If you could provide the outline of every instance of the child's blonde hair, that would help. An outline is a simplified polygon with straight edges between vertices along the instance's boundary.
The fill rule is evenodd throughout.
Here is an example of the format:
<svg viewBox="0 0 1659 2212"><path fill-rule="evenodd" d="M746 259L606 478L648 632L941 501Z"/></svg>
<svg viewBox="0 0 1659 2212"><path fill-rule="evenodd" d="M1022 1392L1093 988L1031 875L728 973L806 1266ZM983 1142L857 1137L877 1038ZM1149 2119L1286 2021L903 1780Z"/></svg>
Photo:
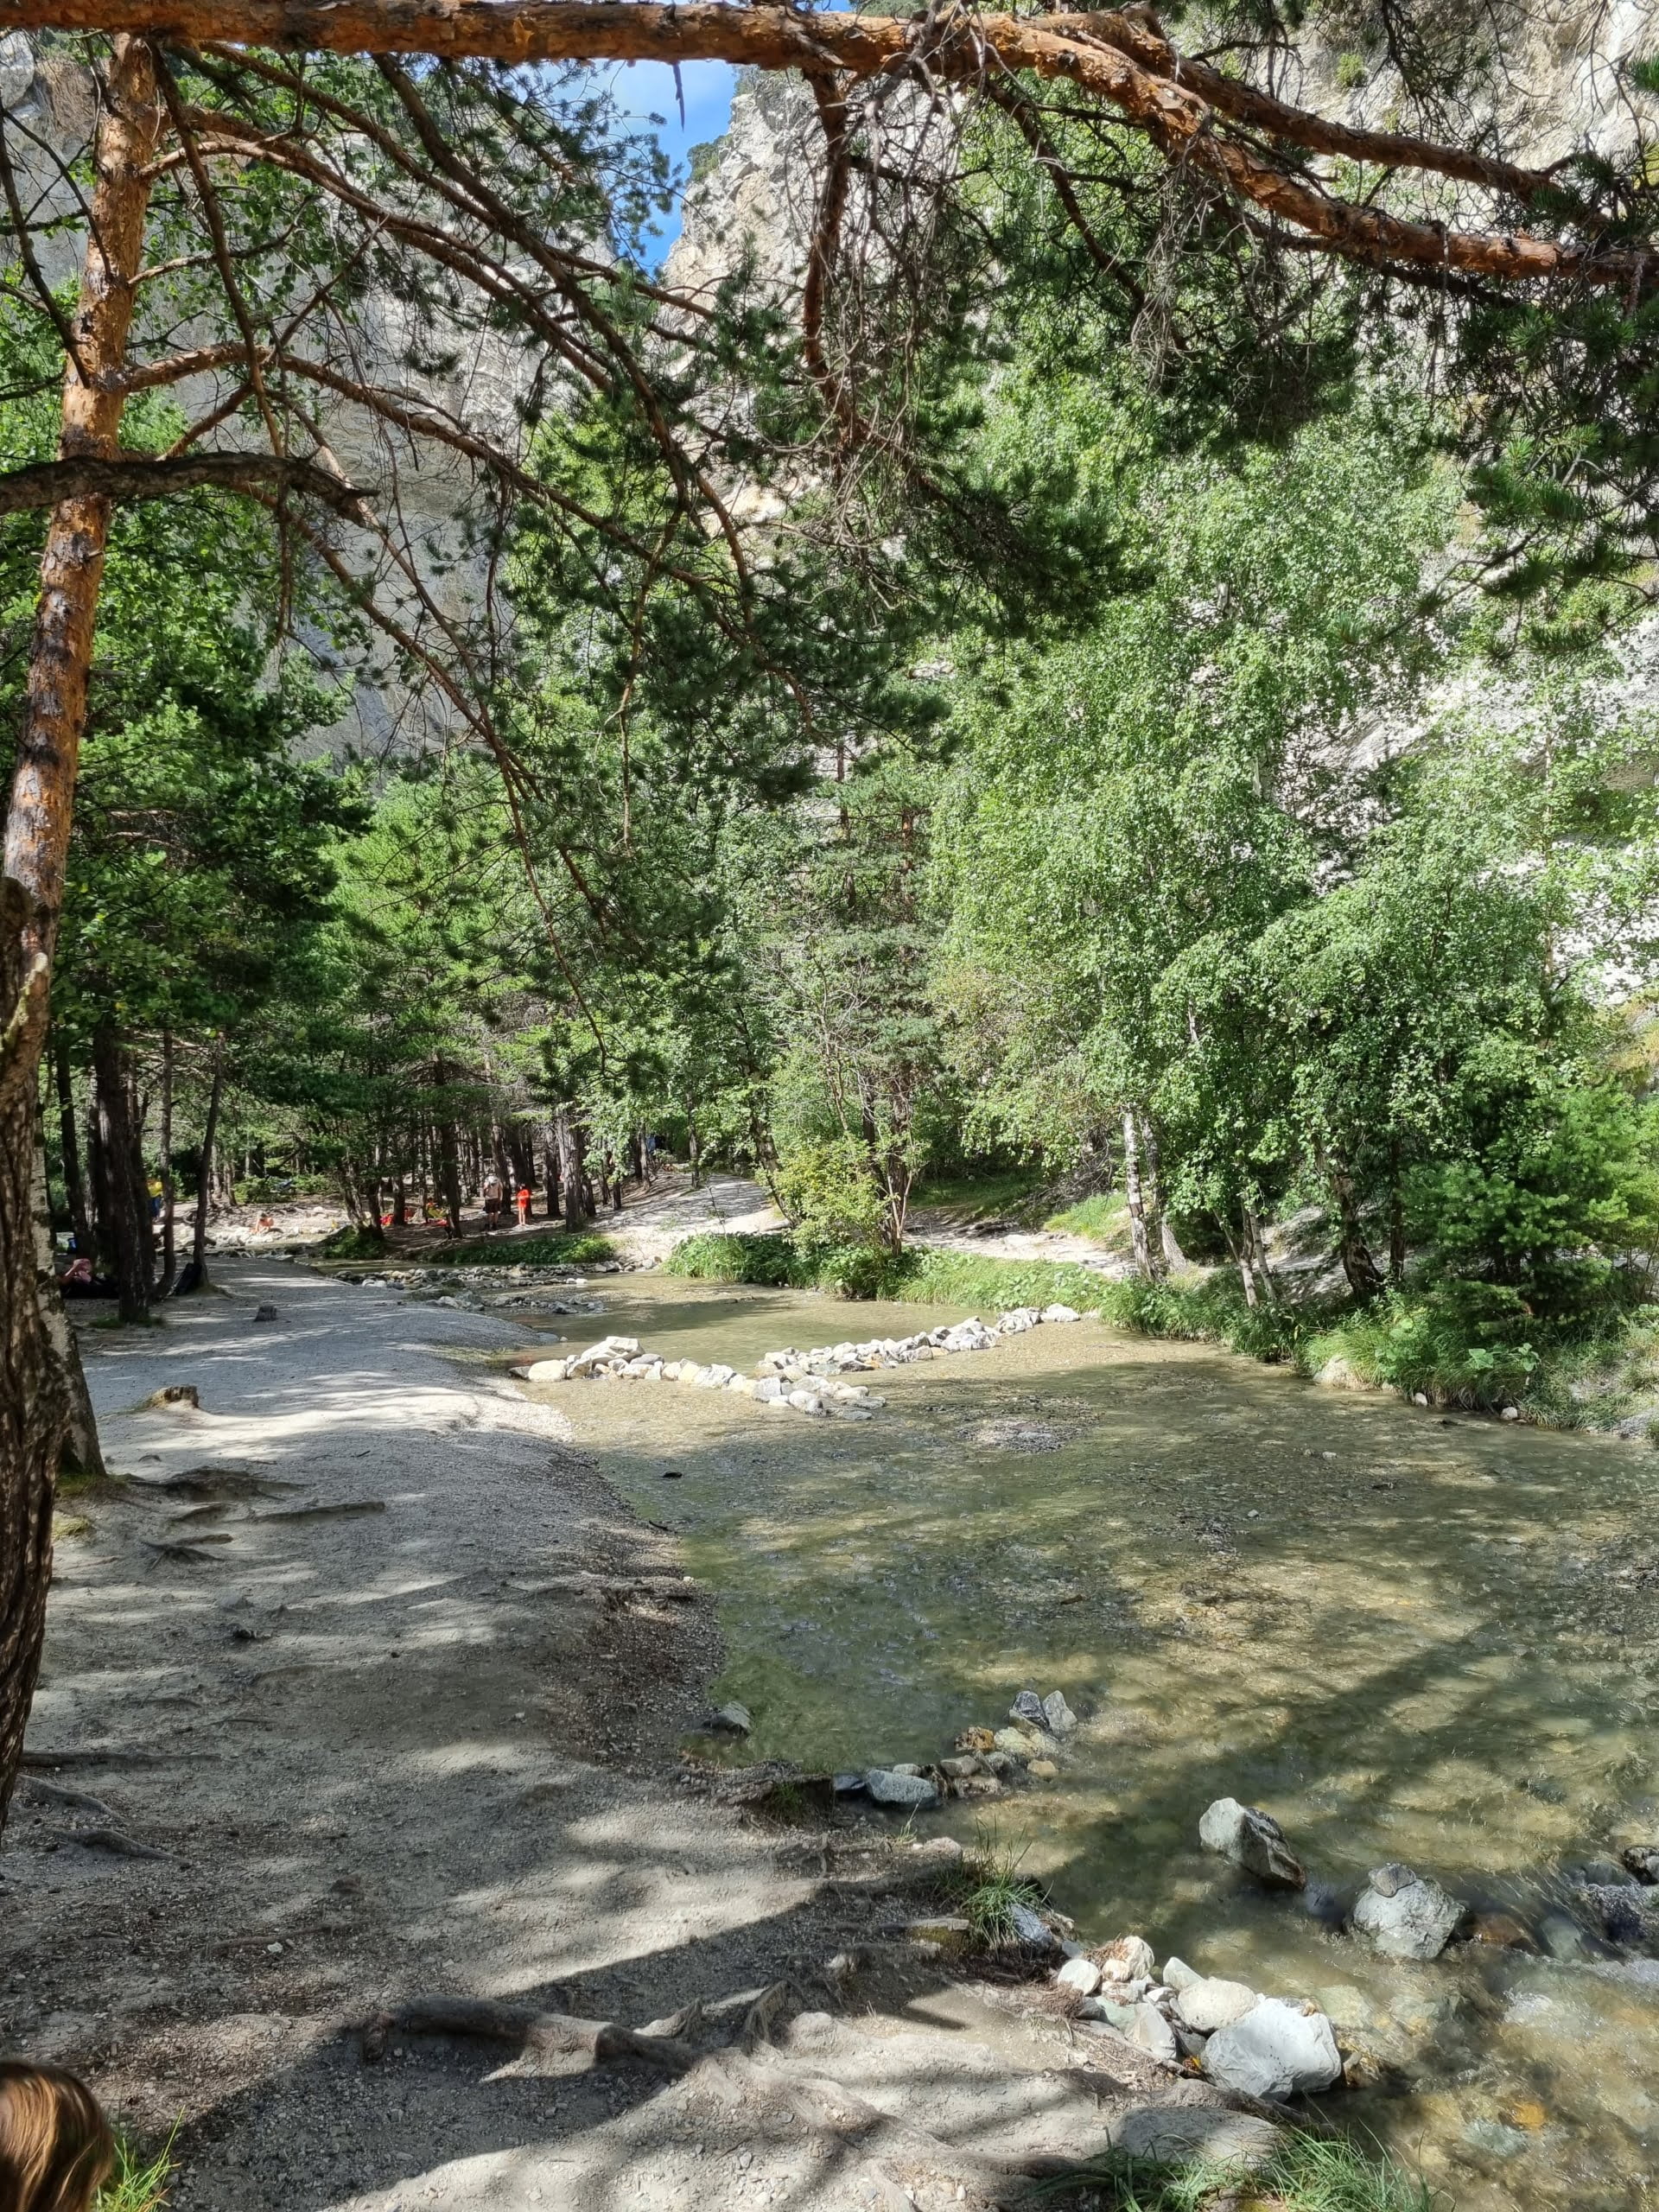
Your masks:
<svg viewBox="0 0 1659 2212"><path fill-rule="evenodd" d="M90 2090L74 2076L58 2069L16 2060L0 2061L0 2212L86 2212L114 2160L114 2143L108 2124Z"/></svg>

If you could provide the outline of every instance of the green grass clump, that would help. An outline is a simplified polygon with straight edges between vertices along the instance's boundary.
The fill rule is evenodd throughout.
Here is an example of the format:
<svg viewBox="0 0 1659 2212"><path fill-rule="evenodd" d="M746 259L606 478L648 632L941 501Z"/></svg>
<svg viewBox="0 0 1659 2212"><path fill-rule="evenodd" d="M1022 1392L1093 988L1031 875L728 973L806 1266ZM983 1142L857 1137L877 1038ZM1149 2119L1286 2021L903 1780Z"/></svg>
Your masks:
<svg viewBox="0 0 1659 2212"><path fill-rule="evenodd" d="M385 1257L387 1248L385 1235L381 1229L347 1225L332 1233L315 1248L318 1255L326 1259L346 1260L378 1260Z"/></svg>
<svg viewBox="0 0 1659 2212"><path fill-rule="evenodd" d="M893 1287L884 1294L907 1301L967 1306L992 1312L1064 1302L1081 1312L1098 1311L1109 1286L1100 1275L1075 1263L997 1260L963 1252L916 1249L903 1255Z"/></svg>
<svg viewBox="0 0 1659 2212"><path fill-rule="evenodd" d="M455 1265L545 1266L590 1264L616 1257L614 1248L604 1236L592 1230L556 1231L527 1236L511 1236L504 1232L467 1241L429 1248L420 1255L424 1261L442 1268Z"/></svg>
<svg viewBox="0 0 1659 2212"><path fill-rule="evenodd" d="M173 2147L177 2131L176 2126L160 2151L149 2157L138 2151L125 2135L117 2134L115 2165L95 2200L94 2212L160 2212L169 2198L168 2184L175 2169Z"/></svg>
<svg viewBox="0 0 1659 2212"><path fill-rule="evenodd" d="M680 1278L730 1284L750 1284L772 1287L817 1287L817 1277L786 1236L760 1233L729 1233L709 1231L689 1236L675 1246L664 1263L664 1272Z"/></svg>
<svg viewBox="0 0 1659 2212"><path fill-rule="evenodd" d="M1046 1218L1043 1227L1085 1237L1109 1248L1128 1249L1130 1241L1129 1221L1126 1198L1119 1191L1095 1193Z"/></svg>
<svg viewBox="0 0 1659 2212"><path fill-rule="evenodd" d="M920 1208L969 1211L976 1218L1019 1210L1024 1202L1042 1188L1049 1179L1043 1169L1031 1166L994 1173L924 1178L912 1192L911 1204Z"/></svg>
<svg viewBox="0 0 1659 2212"><path fill-rule="evenodd" d="M1030 1839L1005 1839L994 1821L976 1824L975 1843L951 1878L949 1898L958 1913L967 1920L976 1941L986 1945L1011 1941L1015 1934L1012 1910L1016 1904L1036 1909L1046 1901L1042 1886L1020 1872Z"/></svg>
<svg viewBox="0 0 1659 2212"><path fill-rule="evenodd" d="M1206 2206L1260 2207L1260 2212L1449 2212L1450 2202L1390 2158L1346 2139L1292 2133L1268 2162L1252 2171L1207 2159L1166 2165L1113 2154L1084 2170L1036 2183L1026 2202L1051 2209L1089 2207L1090 2212L1202 2212Z"/></svg>

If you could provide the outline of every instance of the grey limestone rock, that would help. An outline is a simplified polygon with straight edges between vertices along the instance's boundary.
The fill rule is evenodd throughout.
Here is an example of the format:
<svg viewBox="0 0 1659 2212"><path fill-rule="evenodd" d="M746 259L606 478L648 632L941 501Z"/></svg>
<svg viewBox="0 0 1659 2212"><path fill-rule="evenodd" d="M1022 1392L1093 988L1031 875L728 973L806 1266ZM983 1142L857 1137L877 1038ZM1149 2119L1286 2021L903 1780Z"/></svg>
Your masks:
<svg viewBox="0 0 1659 2212"><path fill-rule="evenodd" d="M1260 2098L1325 2090L1341 2078L1341 2061L1331 2021L1321 2012L1305 2012L1297 2005L1279 1999L1262 1999L1243 2017L1210 2037L1201 2060L1205 2075L1223 2087Z"/></svg>
<svg viewBox="0 0 1659 2212"><path fill-rule="evenodd" d="M1185 2025L1202 2032L1212 2033L1233 2024L1261 2001L1258 1993L1241 1982L1205 1976L1179 1989L1175 2007Z"/></svg>
<svg viewBox="0 0 1659 2212"><path fill-rule="evenodd" d="M873 1801L880 1805L923 1808L931 1808L940 1801L937 1785L926 1776L901 1773L893 1769L872 1770L866 1777L866 1784Z"/></svg>
<svg viewBox="0 0 1659 2212"><path fill-rule="evenodd" d="M1279 1824L1268 1814L1229 1797L1214 1802L1205 1812L1198 1827L1203 1846L1224 1857L1270 1886L1301 1890L1307 1878L1300 1863L1289 1850Z"/></svg>
<svg viewBox="0 0 1659 2212"><path fill-rule="evenodd" d="M1257 2168L1271 2158L1284 2143L1283 2133L1269 2121L1224 2108L1197 2105L1159 2103L1134 2107L1113 2126L1113 2146L1133 2158L1173 2164L1200 2161L1223 2166Z"/></svg>
<svg viewBox="0 0 1659 2212"><path fill-rule="evenodd" d="M1372 1870L1368 1886L1354 1907L1353 1923L1382 1955L1427 1961L1439 1956L1463 1916L1465 1907L1431 1878L1420 1876L1408 1866L1396 1862Z"/></svg>

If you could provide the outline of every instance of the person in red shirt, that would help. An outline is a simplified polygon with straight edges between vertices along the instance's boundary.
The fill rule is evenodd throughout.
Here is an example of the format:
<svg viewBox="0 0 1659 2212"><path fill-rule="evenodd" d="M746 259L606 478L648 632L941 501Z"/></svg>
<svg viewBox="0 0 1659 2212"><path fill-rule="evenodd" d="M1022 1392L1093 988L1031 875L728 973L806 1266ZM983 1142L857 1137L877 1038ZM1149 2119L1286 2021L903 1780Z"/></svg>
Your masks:
<svg viewBox="0 0 1659 2212"><path fill-rule="evenodd" d="M521 1185L516 1192L516 1203L518 1222L521 1226L527 1225L530 1220L532 1195L528 1185Z"/></svg>

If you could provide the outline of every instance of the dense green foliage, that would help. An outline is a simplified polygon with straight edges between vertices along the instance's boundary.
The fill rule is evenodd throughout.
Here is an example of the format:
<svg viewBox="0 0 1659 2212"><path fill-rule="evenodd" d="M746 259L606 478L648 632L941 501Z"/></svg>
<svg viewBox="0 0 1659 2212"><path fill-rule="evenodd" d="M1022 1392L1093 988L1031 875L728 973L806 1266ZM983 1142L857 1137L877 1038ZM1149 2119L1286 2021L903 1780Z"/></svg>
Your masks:
<svg viewBox="0 0 1659 2212"><path fill-rule="evenodd" d="M116 1035L153 1163L162 1069L178 1091L171 1162L189 1177L212 1067L227 1073L223 1136L245 1197L328 1189L372 1254L381 1218L448 1220L493 1178L563 1213L569 1235L512 1256L593 1257L587 1224L662 1154L756 1175L787 1217L786 1238L697 1237L674 1256L680 1274L969 1306L1065 1300L1125 1321L1474 1403L1564 1403L1551 1375L1643 1326L1659 1222L1659 1147L1643 1025L1659 942L1659 736L1640 688L1621 683L1615 566L1644 542L1634 508L1615 529L1559 500L1512 558L1529 453L1548 477L1590 401L1563 368L1549 416L1538 359L1588 342L1567 314L1529 363L1502 315L1470 313L1446 342L1464 386L1423 378L1421 308L1248 251L1166 250L1167 204L1144 147L1070 117L1095 245L1163 271L1157 316L1061 220L1020 135L995 113L974 119L958 188L937 207L929 314L918 321L902 266L868 278L861 403L904 427L851 468L800 465L815 419L789 332L739 270L699 346L665 346L643 297L611 299L659 378L651 406L626 380L525 412L529 466L547 493L486 543L516 620L490 642L487 721L364 771L315 743L342 700L293 633L351 645L358 614L265 526L206 494L124 518L112 560L57 1007L69 1126L82 1109L92 1041ZM916 1249L912 1209L979 1180L988 1193L1055 1191L1058 1218L1109 1249L1128 1280ZM660 181L569 86L546 111L592 213L608 188L624 252ZM683 432L720 416L720 466L747 484L759 519L727 530L689 490L652 405ZM455 130L493 145L507 90L458 78L441 89ZM20 634L37 524L5 524L7 623ZM2 410L15 458L47 450L50 406L30 396ZM1628 490L1645 466L1627 425L1599 449ZM331 81L396 123L387 89L343 63ZM129 435L159 444L170 424L140 410ZM11 331L22 391L34 340Z"/></svg>

